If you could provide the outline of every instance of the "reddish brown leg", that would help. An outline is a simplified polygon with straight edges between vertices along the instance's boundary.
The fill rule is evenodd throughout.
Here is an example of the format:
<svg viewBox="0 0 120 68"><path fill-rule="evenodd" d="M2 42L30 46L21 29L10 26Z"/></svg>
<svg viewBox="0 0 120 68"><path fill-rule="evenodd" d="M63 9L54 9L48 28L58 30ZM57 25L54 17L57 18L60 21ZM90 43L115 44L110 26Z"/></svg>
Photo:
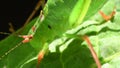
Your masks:
<svg viewBox="0 0 120 68"><path fill-rule="evenodd" d="M43 8L45 4L45 0L39 0L34 9L25 22L23 26L19 32L17 33L20 34L22 32L25 27L33 17L39 9L41 5L42 7Z"/></svg>
<svg viewBox="0 0 120 68"><path fill-rule="evenodd" d="M38 55L38 59L37 68L40 68L39 65L44 56L45 52L44 54L44 51L40 51Z"/></svg>
<svg viewBox="0 0 120 68"><path fill-rule="evenodd" d="M38 10L39 10L40 6L44 7L45 3L45 0L39 0L35 7L35 8L30 15L26 21L23 27L25 27L33 17Z"/></svg>
<svg viewBox="0 0 120 68"><path fill-rule="evenodd" d="M107 21L108 21L115 15L115 11L114 9L110 15L108 15L104 14L102 11L99 11L100 15Z"/></svg>
<svg viewBox="0 0 120 68"><path fill-rule="evenodd" d="M94 59L94 60L96 63L98 67L99 68L101 68L101 64L99 60L95 51L93 48L93 47L88 37L89 36L84 36L83 38L87 43L91 53Z"/></svg>

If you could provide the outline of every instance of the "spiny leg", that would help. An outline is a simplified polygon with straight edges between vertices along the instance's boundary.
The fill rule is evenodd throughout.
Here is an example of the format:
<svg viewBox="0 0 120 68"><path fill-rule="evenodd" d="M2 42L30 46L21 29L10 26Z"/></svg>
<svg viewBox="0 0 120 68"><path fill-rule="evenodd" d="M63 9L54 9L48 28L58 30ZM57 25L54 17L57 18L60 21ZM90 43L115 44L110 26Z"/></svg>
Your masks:
<svg viewBox="0 0 120 68"><path fill-rule="evenodd" d="M99 68L101 68L101 64L95 51L90 41L88 36L83 36L83 38L87 43L91 53L98 67Z"/></svg>
<svg viewBox="0 0 120 68"><path fill-rule="evenodd" d="M22 33L22 31L25 27L30 21L36 13L40 8L41 5L42 7L43 8L45 4L45 0L39 0L31 14L30 14L28 18L25 22L23 26L20 31L19 33L18 31L18 35L21 31Z"/></svg>
<svg viewBox="0 0 120 68"><path fill-rule="evenodd" d="M39 0L39 1L36 5L34 9L26 21L23 27L27 25L25 24L28 24L31 19L32 19L35 14L39 9L41 5L43 7L45 3L45 0Z"/></svg>

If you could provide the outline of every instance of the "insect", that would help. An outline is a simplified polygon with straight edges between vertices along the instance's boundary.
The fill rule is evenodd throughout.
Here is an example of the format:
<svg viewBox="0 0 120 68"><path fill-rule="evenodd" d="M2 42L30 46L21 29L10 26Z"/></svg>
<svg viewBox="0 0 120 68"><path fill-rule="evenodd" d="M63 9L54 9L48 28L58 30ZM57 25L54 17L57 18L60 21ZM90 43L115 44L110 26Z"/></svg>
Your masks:
<svg viewBox="0 0 120 68"><path fill-rule="evenodd" d="M40 15L37 19L35 23L29 31L27 35L17 35L20 37L24 39L20 44L17 45L7 52L6 53L6 54L2 56L2 58L6 56L8 54L13 50L17 48L17 47L21 45L21 43L25 43L30 42L28 43L32 44L31 46L35 48L38 53L38 66L36 67L39 67L39 64L43 58L48 48L48 44L52 42L53 40L53 39L61 37L64 32L65 34L66 30L67 30L74 27L79 25L82 21L85 16L85 15L87 12L91 2L91 0L81 0L75 1L71 0L68 2L70 2L69 4L73 3L75 6L64 5L69 1L64 1L64 3L61 1L56 0L52 2L49 0L46 6L43 10ZM84 37L84 39L89 43L87 44L92 45L88 42L91 42L89 41L87 36ZM68 8L66 12L66 10L62 10L63 8L61 7L66 6L64 7ZM77 9L82 7L85 7L83 8L78 10ZM81 15L80 13L79 11L83 12L82 13ZM58 15L55 13L59 12L59 14ZM56 6L55 6L58 2L59 4ZM100 68L100 64L98 64L99 68ZM75 17L76 17L76 18L74 19L71 18ZM74 10L77 10L77 12L76 14L76 11ZM81 5L78 4L81 3ZM75 16L78 15L78 16L77 17ZM67 12L70 11L72 12ZM58 8L59 6L59 10ZM79 16L78 14L80 14ZM56 11L53 11L54 10ZM75 23L76 22L78 23Z"/></svg>

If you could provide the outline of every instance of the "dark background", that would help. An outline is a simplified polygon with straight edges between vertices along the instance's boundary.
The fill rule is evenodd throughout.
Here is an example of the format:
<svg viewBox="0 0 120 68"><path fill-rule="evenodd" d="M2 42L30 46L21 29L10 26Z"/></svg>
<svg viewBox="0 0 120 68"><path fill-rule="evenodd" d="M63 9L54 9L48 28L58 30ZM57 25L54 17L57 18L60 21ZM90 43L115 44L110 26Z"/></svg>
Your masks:
<svg viewBox="0 0 120 68"><path fill-rule="evenodd" d="M0 3L0 32L9 32L10 34L9 29L9 25L8 24L10 21L13 25L15 29L16 30L23 26L23 25L30 14L34 9L36 5L39 0L1 0ZM2 39L8 35L4 35L0 34L0 39ZM34 17L38 15L39 13L39 11L38 11Z"/></svg>

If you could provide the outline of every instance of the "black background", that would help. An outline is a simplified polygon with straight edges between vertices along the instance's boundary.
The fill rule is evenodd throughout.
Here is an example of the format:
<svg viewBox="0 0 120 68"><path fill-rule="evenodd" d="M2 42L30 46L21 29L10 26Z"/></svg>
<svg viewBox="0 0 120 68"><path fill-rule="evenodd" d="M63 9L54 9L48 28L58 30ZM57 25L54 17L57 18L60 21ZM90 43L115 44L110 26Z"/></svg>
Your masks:
<svg viewBox="0 0 120 68"><path fill-rule="evenodd" d="M9 27L8 23L11 22L13 25L15 29L16 30L23 26L23 25L30 14L34 9L36 5L39 0L1 0L0 3L0 32L9 32ZM0 34L0 39L2 39L7 35L4 35ZM34 17L38 15L39 13L39 11L38 11Z"/></svg>

